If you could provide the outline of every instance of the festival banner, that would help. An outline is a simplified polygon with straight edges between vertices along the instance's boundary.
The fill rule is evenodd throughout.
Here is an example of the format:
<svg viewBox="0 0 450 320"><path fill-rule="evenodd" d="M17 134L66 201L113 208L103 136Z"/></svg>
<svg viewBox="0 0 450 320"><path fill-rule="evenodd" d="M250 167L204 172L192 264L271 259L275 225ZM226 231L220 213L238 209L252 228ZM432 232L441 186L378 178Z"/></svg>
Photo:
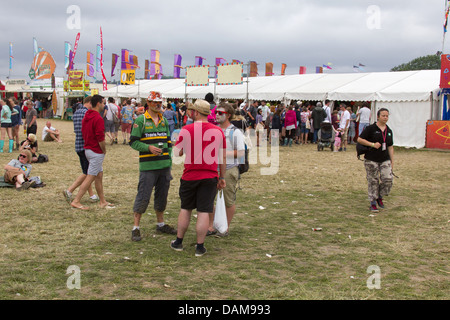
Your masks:
<svg viewBox="0 0 450 320"><path fill-rule="evenodd" d="M34 57L31 68L29 73L30 79L35 80L46 79L50 79L56 68L56 65L50 53L45 51L41 51Z"/></svg>
<svg viewBox="0 0 450 320"><path fill-rule="evenodd" d="M306 67L304 66L300 66L299 70L299 74L306 74Z"/></svg>
<svg viewBox="0 0 450 320"><path fill-rule="evenodd" d="M112 63L111 76L112 78L115 74L114 73L117 63L118 59L118 55L113 53L112 56Z"/></svg>
<svg viewBox="0 0 450 320"><path fill-rule="evenodd" d="M188 66L184 69L186 69L186 76L185 85L188 86L208 86L209 84L209 67L210 66L207 65L203 66Z"/></svg>
<svg viewBox="0 0 450 320"><path fill-rule="evenodd" d="M174 78L179 79L180 77L181 70L183 67L181 65L182 60L182 56L179 54L175 54L174 57Z"/></svg>
<svg viewBox="0 0 450 320"><path fill-rule="evenodd" d="M258 73L258 69L257 64L255 61L250 61L250 73L249 77L255 77L259 75Z"/></svg>
<svg viewBox="0 0 450 320"><path fill-rule="evenodd" d="M125 49L122 49L121 52L121 70L129 70L131 69L130 62L129 63L130 59L129 50Z"/></svg>
<svg viewBox="0 0 450 320"><path fill-rule="evenodd" d="M234 59L233 58L232 63L238 63L238 64L242 62L236 59Z"/></svg>
<svg viewBox="0 0 450 320"><path fill-rule="evenodd" d="M84 71L82 70L70 70L68 76L68 90L71 91L83 91L84 89Z"/></svg>
<svg viewBox="0 0 450 320"><path fill-rule="evenodd" d="M145 79L150 79L150 62L147 58L145 61L144 78Z"/></svg>
<svg viewBox="0 0 450 320"><path fill-rule="evenodd" d="M203 61L205 60L203 57L199 56L195 56L195 66L201 66L203 65Z"/></svg>
<svg viewBox="0 0 450 320"><path fill-rule="evenodd" d="M94 61L95 57L94 56L91 52L87 51L87 59L86 64L87 62L86 71L86 75L90 77L94 77L95 70L94 69Z"/></svg>
<svg viewBox="0 0 450 320"><path fill-rule="evenodd" d="M74 68L74 59L77 51L79 39L80 39L80 33L78 33L76 37L76 38L72 54L71 58L70 56L69 70L73 70Z"/></svg>
<svg viewBox="0 0 450 320"><path fill-rule="evenodd" d="M121 84L126 85L131 85L135 84L135 70L121 70Z"/></svg>
<svg viewBox="0 0 450 320"><path fill-rule="evenodd" d="M266 67L265 76L272 76L274 75L273 70L273 63L269 62L267 64L266 62Z"/></svg>
<svg viewBox="0 0 450 320"><path fill-rule="evenodd" d="M103 91L106 91L107 89L107 81L104 73L103 66L103 38L102 29L100 26L100 38L101 42L100 47L101 45L100 54L100 67L103 80Z"/></svg>
<svg viewBox="0 0 450 320"><path fill-rule="evenodd" d="M440 88L450 88L450 55L445 54L441 54L441 65L440 84Z"/></svg>
<svg viewBox="0 0 450 320"><path fill-rule="evenodd" d="M66 71L66 73L68 73L70 62L70 55L72 47L70 43L66 41L65 44L65 61L64 68Z"/></svg>
<svg viewBox="0 0 450 320"><path fill-rule="evenodd" d="M217 77L217 85L238 85L243 83L243 63L226 63L218 66L217 69L218 74Z"/></svg>
<svg viewBox="0 0 450 320"><path fill-rule="evenodd" d="M281 75L285 75L285 73L287 65L284 63L282 63L281 70Z"/></svg>
<svg viewBox="0 0 450 320"><path fill-rule="evenodd" d="M37 55L39 52L39 50L36 38L33 38L33 53L34 51L33 57Z"/></svg>
<svg viewBox="0 0 450 320"><path fill-rule="evenodd" d="M102 52L100 44L97 44L96 51L96 72L101 72L101 56Z"/></svg>
<svg viewBox="0 0 450 320"><path fill-rule="evenodd" d="M149 79L151 76L155 76L156 79L161 72L161 65L159 61L160 59L160 52L157 50L151 50L150 59L150 64L149 75Z"/></svg>
<svg viewBox="0 0 450 320"><path fill-rule="evenodd" d="M316 73L323 73L323 67L316 66Z"/></svg>
<svg viewBox="0 0 450 320"><path fill-rule="evenodd" d="M13 54L13 45L11 41L9 44L9 70L12 70L12 66Z"/></svg>

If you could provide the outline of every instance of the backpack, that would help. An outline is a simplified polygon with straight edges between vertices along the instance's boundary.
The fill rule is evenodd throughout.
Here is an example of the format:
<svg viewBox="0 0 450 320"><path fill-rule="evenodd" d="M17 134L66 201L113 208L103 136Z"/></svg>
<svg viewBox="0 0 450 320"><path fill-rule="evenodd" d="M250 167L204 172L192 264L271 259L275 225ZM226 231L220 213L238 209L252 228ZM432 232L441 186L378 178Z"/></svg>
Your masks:
<svg viewBox="0 0 450 320"><path fill-rule="evenodd" d="M357 142L356 147L357 156L358 160L364 161L361 158L360 160L361 155L365 155L371 148L372 147L365 146Z"/></svg>
<svg viewBox="0 0 450 320"><path fill-rule="evenodd" d="M246 142L244 141L245 150L244 161L243 163L239 163L238 167L239 171L239 174L242 174L248 171L249 169L249 149ZM233 125L233 128L231 128L230 133L230 140L233 144L233 136L234 130L239 129L237 128Z"/></svg>
<svg viewBox="0 0 450 320"><path fill-rule="evenodd" d="M42 163L47 162L49 161L48 156L43 154L39 154L37 161L37 163Z"/></svg>

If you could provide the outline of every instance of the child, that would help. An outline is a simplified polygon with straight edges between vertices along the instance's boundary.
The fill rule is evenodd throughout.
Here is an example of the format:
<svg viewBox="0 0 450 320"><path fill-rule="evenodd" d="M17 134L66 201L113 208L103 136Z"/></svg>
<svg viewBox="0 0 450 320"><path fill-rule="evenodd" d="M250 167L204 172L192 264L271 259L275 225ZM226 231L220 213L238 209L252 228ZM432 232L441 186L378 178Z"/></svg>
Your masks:
<svg viewBox="0 0 450 320"><path fill-rule="evenodd" d="M334 152L338 152L341 146L342 129L340 128L338 128L335 132L334 148Z"/></svg>

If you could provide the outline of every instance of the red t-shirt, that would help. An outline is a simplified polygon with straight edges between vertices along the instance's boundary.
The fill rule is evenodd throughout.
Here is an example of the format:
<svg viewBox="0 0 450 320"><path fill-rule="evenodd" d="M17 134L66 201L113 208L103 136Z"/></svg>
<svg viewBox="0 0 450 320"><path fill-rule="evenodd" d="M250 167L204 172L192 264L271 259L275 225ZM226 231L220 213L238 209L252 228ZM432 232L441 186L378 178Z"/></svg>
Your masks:
<svg viewBox="0 0 450 320"><path fill-rule="evenodd" d="M175 146L183 151L186 156L184 166L184 170L181 179L189 181L216 178L218 177L219 151L226 152L226 138L221 128L208 122L194 122L194 123L183 127L180 132L178 139Z"/></svg>
<svg viewBox="0 0 450 320"><path fill-rule="evenodd" d="M96 153L102 154L103 152L100 147L99 142L105 141L105 135L104 131L105 131L104 121L101 115L97 111L93 110L88 110L85 115L82 121L82 134L84 141L84 148L89 149Z"/></svg>

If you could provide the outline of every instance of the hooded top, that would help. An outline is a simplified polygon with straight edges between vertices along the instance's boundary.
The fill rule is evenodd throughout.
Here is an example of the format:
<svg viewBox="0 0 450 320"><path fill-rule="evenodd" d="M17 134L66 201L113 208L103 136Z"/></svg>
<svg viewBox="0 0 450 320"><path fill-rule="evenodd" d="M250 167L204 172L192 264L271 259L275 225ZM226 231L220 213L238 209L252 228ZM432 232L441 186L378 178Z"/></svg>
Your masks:
<svg viewBox="0 0 450 320"><path fill-rule="evenodd" d="M105 140L105 135L104 131L105 131L104 121L101 115L97 111L93 110L88 110L85 115L82 122L82 134L84 141L84 148L89 149L96 153L102 154L103 152L100 147L99 143Z"/></svg>

